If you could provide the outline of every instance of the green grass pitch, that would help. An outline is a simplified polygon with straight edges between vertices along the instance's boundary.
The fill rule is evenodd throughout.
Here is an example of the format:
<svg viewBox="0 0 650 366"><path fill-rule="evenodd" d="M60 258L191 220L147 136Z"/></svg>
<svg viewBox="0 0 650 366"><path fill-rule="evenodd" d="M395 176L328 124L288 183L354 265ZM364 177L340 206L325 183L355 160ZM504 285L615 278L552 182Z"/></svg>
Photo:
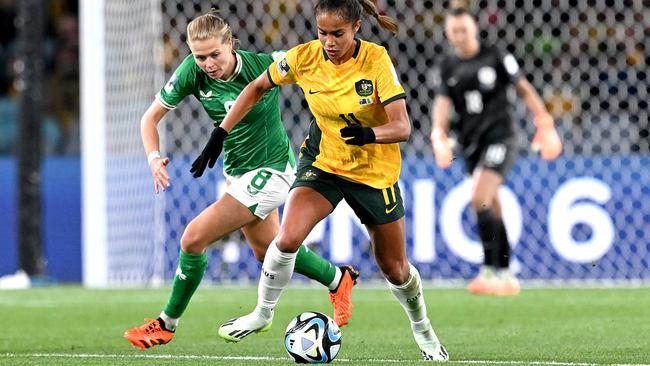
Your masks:
<svg viewBox="0 0 650 366"><path fill-rule="evenodd" d="M87 290L76 287L55 287L20 291L0 291L0 318L2 322L0 337L0 365L292 365L283 348L284 329L292 317L303 311L313 310L332 314L325 290L314 288L286 290L278 305L272 331L251 336L237 344L225 343L216 336L218 323L251 310L256 298L256 288L205 287L198 290L179 326L174 340L167 345L144 351L134 348L121 337L127 327L139 325L144 317L156 317L166 300L168 289L122 290ZM650 289L529 289L512 298L475 297L459 289L427 289L425 293L430 317L439 336L450 352L451 365L553 365L580 366L626 364L650 364ZM344 327L341 351L334 362L341 365L422 364L404 313L387 289L358 288L353 294L354 314L349 325Z"/></svg>

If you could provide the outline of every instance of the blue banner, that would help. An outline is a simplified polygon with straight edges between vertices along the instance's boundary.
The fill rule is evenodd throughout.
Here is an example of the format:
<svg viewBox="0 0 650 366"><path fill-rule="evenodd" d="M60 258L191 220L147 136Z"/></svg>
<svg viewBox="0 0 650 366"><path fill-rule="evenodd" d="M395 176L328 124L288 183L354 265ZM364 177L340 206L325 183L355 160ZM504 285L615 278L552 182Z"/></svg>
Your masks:
<svg viewBox="0 0 650 366"><path fill-rule="evenodd" d="M76 282L81 281L81 197L80 161L78 157L48 157L43 162L41 195L43 204L41 208L42 220L41 230L43 251L46 261L46 274L55 281ZM12 273L18 269L18 192L16 160L12 157L0 157L0 238L0 275Z"/></svg>
<svg viewBox="0 0 650 366"><path fill-rule="evenodd" d="M645 231L650 226L650 180L649 157L645 156L565 157L549 163L534 157L522 157L518 159L500 192L504 217L512 249L511 267L524 279L650 279L650 241ZM437 169L432 157L404 160L400 184L406 208L406 241L408 256L425 278L463 279L473 277L482 261L482 250L475 226L475 215L470 209L471 183L466 177L463 162L454 163L448 170ZM346 204L342 203L327 219L316 227L307 240L307 244L335 263L351 263L367 277L379 277L365 229ZM206 277L215 281L237 279L243 275L255 280L259 275L259 266L246 245L231 237L225 245L218 246L210 254L210 268ZM167 276L172 276L182 227L174 228L170 226L173 240L167 242L170 261ZM189 184L203 184L198 188L213 200L225 188L222 179L213 194L208 183L195 181ZM194 216L175 217L179 213L168 210L167 223L187 222ZM176 180L185 180L187 166L176 168ZM168 203L168 207L183 207L177 198ZM193 215L209 202L195 203ZM214 180L218 175L211 173L209 177Z"/></svg>
<svg viewBox="0 0 650 366"><path fill-rule="evenodd" d="M512 266L522 279L650 279L650 240L645 232L650 226L650 156L597 156L564 158L549 163L528 156L518 159L500 193L505 220L512 248ZM405 159L400 183L406 209L406 242L408 255L424 278L464 279L474 276L482 259L482 252L475 226L475 218L469 207L472 183L466 179L462 162L455 163L447 170L438 170L432 158ZM81 281L81 232L79 159L48 158L44 166L43 190L44 200L43 235L48 274L59 281ZM190 157L174 157L170 166L173 187L158 198L165 200L164 233L152 233L151 237L164 237L164 262L160 266L163 279L172 279L175 270L180 238L187 223L224 191L225 183L216 167L199 180L189 175ZM337 264L351 263L360 270L365 278L380 278L366 232L347 204L342 203L328 218L316 227L307 240L309 246ZM3 219L0 228L0 275L15 271L17 264L17 187L15 181L15 161L3 157L0 161L0 210ZM260 266L239 234L234 233L209 252L209 266L205 278L216 282L246 278L256 282ZM151 263L151 258L140 258L143 263Z"/></svg>

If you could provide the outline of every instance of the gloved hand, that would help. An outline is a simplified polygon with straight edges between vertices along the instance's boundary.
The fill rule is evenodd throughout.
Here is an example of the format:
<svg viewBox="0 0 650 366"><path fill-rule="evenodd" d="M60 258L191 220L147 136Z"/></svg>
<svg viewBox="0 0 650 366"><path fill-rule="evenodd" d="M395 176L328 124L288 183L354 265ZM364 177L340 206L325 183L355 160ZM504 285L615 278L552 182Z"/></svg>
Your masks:
<svg viewBox="0 0 650 366"><path fill-rule="evenodd" d="M438 129L434 129L430 137L432 144L433 151L436 162L439 167L444 169L450 166L453 161L453 154L451 145L446 132L442 130Z"/></svg>
<svg viewBox="0 0 650 366"><path fill-rule="evenodd" d="M375 142L376 138L374 131L369 127L364 127L360 125L351 125L341 129L340 131L342 138L352 137L345 140L346 144L353 145L361 146L367 144Z"/></svg>
<svg viewBox="0 0 650 366"><path fill-rule="evenodd" d="M200 155L193 163L190 173L193 173L193 177L198 178L202 175L206 167L212 168L215 164L218 157L222 151L224 141L228 134L222 127L216 127L213 131L206 145Z"/></svg>
<svg viewBox="0 0 650 366"><path fill-rule="evenodd" d="M537 131L532 141L531 146L534 151L540 151L540 155L543 160L554 160L559 156L562 150L562 144L558 134L554 126L553 117L549 114L542 114L535 117L534 121Z"/></svg>

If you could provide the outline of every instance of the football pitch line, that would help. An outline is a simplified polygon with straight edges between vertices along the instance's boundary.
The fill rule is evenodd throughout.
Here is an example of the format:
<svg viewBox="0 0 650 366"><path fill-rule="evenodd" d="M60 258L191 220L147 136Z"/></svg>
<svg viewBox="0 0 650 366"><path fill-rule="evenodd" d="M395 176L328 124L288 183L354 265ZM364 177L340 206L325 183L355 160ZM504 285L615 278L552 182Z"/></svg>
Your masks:
<svg viewBox="0 0 650 366"><path fill-rule="evenodd" d="M132 359L185 360L245 361L257 362L262 361L287 361L289 357L270 357L248 356L223 356L201 355L131 355L109 354L90 354L68 353L5 353L0 355L0 358L66 358L93 359L121 359L125 360ZM485 365L498 364L521 365L560 366L650 366L650 364L626 364L567 362L546 361L482 360L450 360L446 364L456 364ZM389 359L354 359L338 358L333 362L338 363L356 362L373 363L401 363L407 360ZM426 363L423 359L421 362Z"/></svg>

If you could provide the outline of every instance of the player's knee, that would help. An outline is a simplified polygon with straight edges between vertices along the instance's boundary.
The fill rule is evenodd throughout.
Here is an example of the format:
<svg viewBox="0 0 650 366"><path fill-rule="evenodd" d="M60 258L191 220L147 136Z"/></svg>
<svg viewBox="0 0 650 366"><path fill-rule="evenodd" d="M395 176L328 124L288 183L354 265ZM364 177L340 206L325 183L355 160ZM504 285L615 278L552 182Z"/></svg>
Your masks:
<svg viewBox="0 0 650 366"><path fill-rule="evenodd" d="M258 262L262 263L264 260L266 252L266 248L254 247L252 247L252 250L255 257Z"/></svg>
<svg viewBox="0 0 650 366"><path fill-rule="evenodd" d="M390 282L397 285L405 283L408 280L410 268L409 267L408 261L404 260L405 261L393 261L381 263L378 262L379 266L383 273L385 278Z"/></svg>
<svg viewBox="0 0 650 366"><path fill-rule="evenodd" d="M185 229L185 230L181 238L181 248L183 252L191 254L200 254L204 252L207 246L201 235L194 230L189 227Z"/></svg>
<svg viewBox="0 0 650 366"><path fill-rule="evenodd" d="M304 238L299 238L298 236L287 233L280 233L275 241L276 245L280 251L285 252L296 252L301 244Z"/></svg>
<svg viewBox="0 0 650 366"><path fill-rule="evenodd" d="M493 200L479 195L473 195L471 199L471 204L474 211L476 212L488 209L491 209L493 204Z"/></svg>

